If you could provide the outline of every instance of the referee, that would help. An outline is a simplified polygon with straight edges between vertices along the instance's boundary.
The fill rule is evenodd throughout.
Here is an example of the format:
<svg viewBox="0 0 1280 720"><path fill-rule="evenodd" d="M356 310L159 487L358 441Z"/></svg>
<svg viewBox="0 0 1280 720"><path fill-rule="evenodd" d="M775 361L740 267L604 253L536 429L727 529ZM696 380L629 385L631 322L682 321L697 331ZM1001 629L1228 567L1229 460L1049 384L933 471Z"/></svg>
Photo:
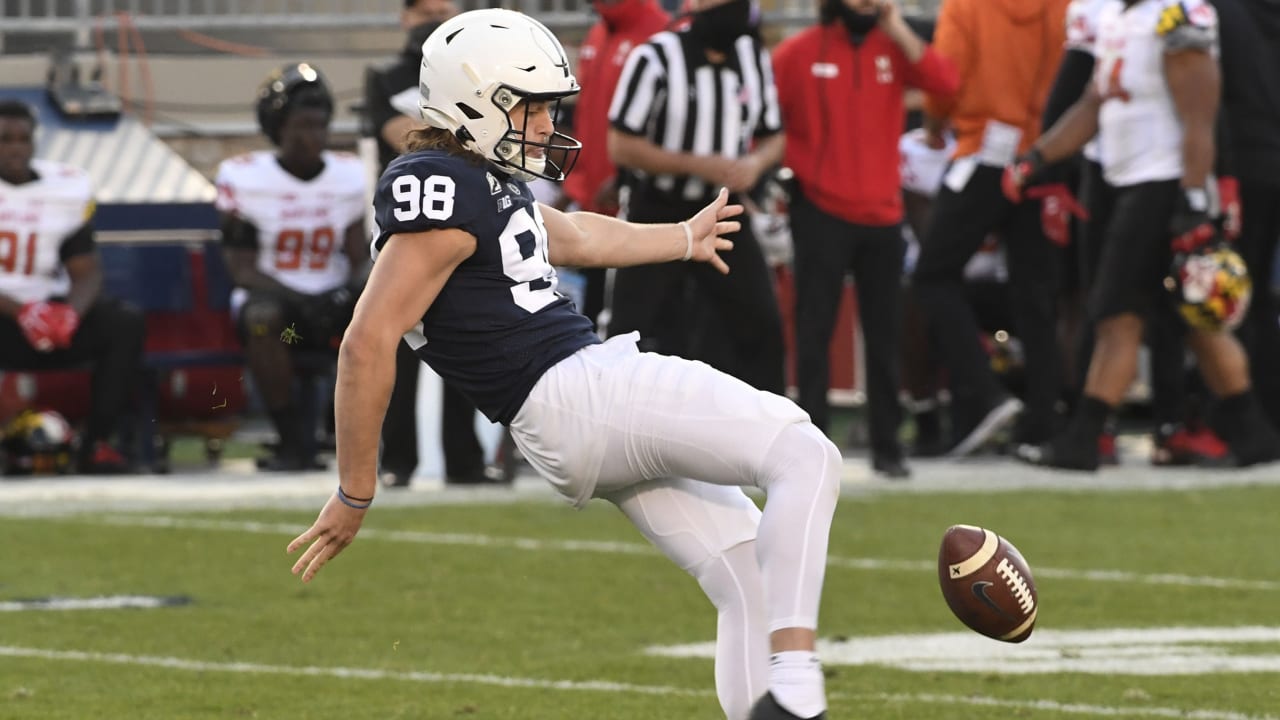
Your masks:
<svg viewBox="0 0 1280 720"><path fill-rule="evenodd" d="M692 0L689 27L681 32L663 31L631 51L609 109L608 151L615 164L636 172L625 211L630 222L678 222L711 201L720 185L737 194L749 192L765 171L781 161L784 140L770 59L757 32L758 11L750 0ZM618 269L613 289L610 335L639 331L644 349L676 355L697 355L759 389L780 393L784 391L782 324L770 272L748 222L733 237L735 248L724 256L733 270L726 276L703 264L673 263ZM691 315L684 296L691 287L711 303L721 327L714 330L730 347L693 352L683 318Z"/></svg>

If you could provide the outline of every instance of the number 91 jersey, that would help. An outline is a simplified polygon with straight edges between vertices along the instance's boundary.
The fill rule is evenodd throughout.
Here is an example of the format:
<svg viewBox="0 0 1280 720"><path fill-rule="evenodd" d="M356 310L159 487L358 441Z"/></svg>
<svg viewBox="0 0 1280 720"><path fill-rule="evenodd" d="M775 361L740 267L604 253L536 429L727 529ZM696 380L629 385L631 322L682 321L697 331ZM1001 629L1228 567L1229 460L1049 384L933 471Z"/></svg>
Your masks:
<svg viewBox="0 0 1280 720"><path fill-rule="evenodd" d="M557 288L557 275L548 258L547 235L540 210L528 185L484 164L437 149L403 154L389 165L377 185L374 202L378 231L371 250L374 258L393 235L457 228L476 237L476 251L456 268L416 329L404 337L415 352L443 378L472 399L490 420L508 424L545 370L582 347L600 341L591 324ZM396 242L428 242L428 238L397 238Z"/></svg>
<svg viewBox="0 0 1280 720"><path fill-rule="evenodd" d="M36 159L30 162L38 177L34 181L14 186L0 179L0 292L21 303L33 302L66 295L71 286L64 264L79 231L91 218L95 209L90 178L83 170L59 163ZM93 250L91 245L75 251Z"/></svg>
<svg viewBox="0 0 1280 720"><path fill-rule="evenodd" d="M326 292L344 284L350 272L349 261L342 251L346 229L364 217L366 180L364 167L355 155L324 151L324 169L313 179L305 181L284 170L271 151L257 151L228 159L220 165L217 177L217 210L234 214L258 229L258 269L294 291L312 295Z"/></svg>

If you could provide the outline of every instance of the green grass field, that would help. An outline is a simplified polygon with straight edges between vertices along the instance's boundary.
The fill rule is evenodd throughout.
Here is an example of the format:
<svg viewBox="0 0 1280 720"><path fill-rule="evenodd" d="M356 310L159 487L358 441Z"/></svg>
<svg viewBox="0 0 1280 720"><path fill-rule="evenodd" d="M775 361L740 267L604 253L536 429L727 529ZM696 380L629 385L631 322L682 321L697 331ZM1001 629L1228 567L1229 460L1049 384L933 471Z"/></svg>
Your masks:
<svg viewBox="0 0 1280 720"><path fill-rule="evenodd" d="M552 501L531 502L375 508L356 543L307 587L290 574L284 546L315 515L312 510L0 517L0 607L23 598L133 595L186 596L189 604L149 609L8 610L0 613L0 719L282 718L719 719L708 658L655 656L646 648L709 643L716 618L693 581L651 550L614 509L598 502L579 512ZM1075 718L1192 718L1200 720L1280 719L1280 556L1276 552L1280 486L1264 485L1191 491L1077 492L1032 490L985 494L869 494L843 499L834 525L822 620L832 719ZM1041 608L1036 635L1025 645L1009 646L968 633L948 612L937 588L935 557L942 530L957 521L988 526L1014 540L1037 572ZM948 654L909 636L937 633L962 650ZM1214 628L1189 639L1160 634L1178 628ZM1118 629L1142 631L1120 638L1097 632Z"/></svg>

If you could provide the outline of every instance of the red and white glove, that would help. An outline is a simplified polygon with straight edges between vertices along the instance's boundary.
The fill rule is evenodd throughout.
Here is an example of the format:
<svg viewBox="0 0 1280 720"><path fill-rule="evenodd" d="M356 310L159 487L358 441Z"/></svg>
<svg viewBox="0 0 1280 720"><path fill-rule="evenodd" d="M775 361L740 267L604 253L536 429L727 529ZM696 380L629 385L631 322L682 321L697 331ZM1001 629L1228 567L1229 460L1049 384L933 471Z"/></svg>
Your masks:
<svg viewBox="0 0 1280 720"><path fill-rule="evenodd" d="M1240 236L1242 228L1242 207L1240 196L1238 179L1232 177L1222 177L1217 179L1217 189L1219 197L1223 233L1227 240L1233 240Z"/></svg>
<svg viewBox="0 0 1280 720"><path fill-rule="evenodd" d="M80 321L78 313L68 304L60 302L41 301L28 303L22 306L17 317L18 323L29 343L39 352L49 352L56 348L69 348Z"/></svg>
<svg viewBox="0 0 1280 720"><path fill-rule="evenodd" d="M18 323L27 341L39 352L51 352L55 346L54 334L51 320L54 312L52 303L42 301L26 303L22 306L17 316Z"/></svg>
<svg viewBox="0 0 1280 720"><path fill-rule="evenodd" d="M60 302L50 302L51 309L49 319L51 334L55 347L65 349L70 347L74 336L80 322L80 317L74 308L69 304Z"/></svg>
<svg viewBox="0 0 1280 720"><path fill-rule="evenodd" d="M1027 199L1041 199L1041 219L1043 232L1049 240L1060 247L1066 246L1070 240L1070 224L1071 216L1084 220L1089 220L1089 213L1079 203L1064 183L1055 183L1027 188L1024 194Z"/></svg>

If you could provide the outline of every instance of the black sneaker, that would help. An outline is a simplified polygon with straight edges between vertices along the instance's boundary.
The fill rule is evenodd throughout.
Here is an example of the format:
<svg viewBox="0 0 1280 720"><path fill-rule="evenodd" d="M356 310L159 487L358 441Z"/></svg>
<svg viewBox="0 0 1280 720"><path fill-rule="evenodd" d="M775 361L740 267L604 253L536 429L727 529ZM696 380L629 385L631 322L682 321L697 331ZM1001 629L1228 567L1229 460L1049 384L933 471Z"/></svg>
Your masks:
<svg viewBox="0 0 1280 720"><path fill-rule="evenodd" d="M879 475L891 480L901 480L909 478L912 475L910 470L900 458L890 458L874 457L872 461L872 467L874 472Z"/></svg>
<svg viewBox="0 0 1280 720"><path fill-rule="evenodd" d="M754 704L747 720L826 720L826 713L824 712L810 718L802 718L782 708L774 699L770 691Z"/></svg>
<svg viewBox="0 0 1280 720"><path fill-rule="evenodd" d="M1014 457L1025 463L1038 466L1077 471L1096 472L1099 466L1099 456L1096 438L1086 445L1078 448L1076 443L1069 442L1065 436L1060 436L1049 443L1040 445L1022 444L1015 448Z"/></svg>

